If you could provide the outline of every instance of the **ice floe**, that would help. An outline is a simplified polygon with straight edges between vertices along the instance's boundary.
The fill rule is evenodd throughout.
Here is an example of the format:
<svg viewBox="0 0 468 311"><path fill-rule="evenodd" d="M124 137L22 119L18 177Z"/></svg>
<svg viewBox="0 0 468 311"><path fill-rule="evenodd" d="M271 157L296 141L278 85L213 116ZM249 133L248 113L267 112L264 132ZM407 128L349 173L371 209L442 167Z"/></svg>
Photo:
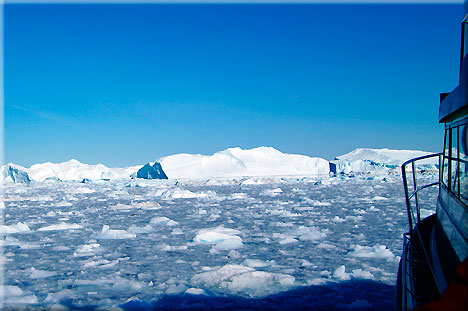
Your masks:
<svg viewBox="0 0 468 311"><path fill-rule="evenodd" d="M122 239L135 238L137 234L128 232L125 230L110 229L109 225L103 225L102 229L100 234L96 235L96 238L101 239Z"/></svg>
<svg viewBox="0 0 468 311"><path fill-rule="evenodd" d="M33 267L29 268L31 269L26 270L26 271L31 279L39 279L46 278L57 275L58 274L54 271L48 271L44 270L36 269Z"/></svg>
<svg viewBox="0 0 468 311"><path fill-rule="evenodd" d="M19 305L24 304L36 304L38 301L37 297L29 292L23 290L17 286L5 285L0 285L0 290L3 294L4 303L8 305L9 304Z"/></svg>
<svg viewBox="0 0 468 311"><path fill-rule="evenodd" d="M164 216L157 216L159 217L154 217L150 220L150 224L156 226L175 226L179 223L175 221L168 218Z"/></svg>
<svg viewBox="0 0 468 311"><path fill-rule="evenodd" d="M271 273L262 271L258 271L252 268L239 265L225 265L225 266L217 268L204 272L199 273L191 278L191 283L196 286L203 287L213 290L226 289L234 293L247 295L255 297L263 296L283 290L294 285L295 279L293 276L279 273Z"/></svg>
<svg viewBox="0 0 468 311"><path fill-rule="evenodd" d="M0 225L0 233L8 234L19 233L23 233L30 232L30 229L28 225L24 223L20 222L15 223L17 224L11 225Z"/></svg>
<svg viewBox="0 0 468 311"><path fill-rule="evenodd" d="M214 228L206 229L199 230L193 240L197 243L206 244L213 244L215 250L230 250L240 248L243 246L242 239L237 235L241 233L237 230L221 227Z"/></svg>
<svg viewBox="0 0 468 311"><path fill-rule="evenodd" d="M43 227L37 229L37 231L46 231L65 230L74 230L83 228L81 225L77 224L70 223L66 223L62 222L62 223L51 225Z"/></svg>
<svg viewBox="0 0 468 311"><path fill-rule="evenodd" d="M395 255L384 245L378 245L371 247L358 245L354 245L353 248L355 249L348 253L349 256L354 257L365 258L369 258L386 259L391 260L395 258Z"/></svg>

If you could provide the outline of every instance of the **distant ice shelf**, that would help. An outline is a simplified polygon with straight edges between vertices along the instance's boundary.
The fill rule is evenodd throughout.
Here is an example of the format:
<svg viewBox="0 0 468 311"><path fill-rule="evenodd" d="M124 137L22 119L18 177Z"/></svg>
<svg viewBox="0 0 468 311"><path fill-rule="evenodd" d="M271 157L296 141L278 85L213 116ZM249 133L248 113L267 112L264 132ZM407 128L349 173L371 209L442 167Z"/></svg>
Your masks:
<svg viewBox="0 0 468 311"><path fill-rule="evenodd" d="M236 147L217 152L211 155L191 154L177 154L159 158L154 163L160 163L159 169L165 173L169 179L187 179L188 180L218 178L281 176L325 176L331 174L370 174L375 176L379 175L398 174L400 165L405 161L412 158L430 154L424 151L359 148L349 153L337 157L330 162L322 158L296 154L290 154L284 153L272 147L260 147L246 150ZM110 168L102 164L91 165L82 163L74 159L61 163L49 163L35 164L28 168L11 163L1 166L0 183L28 183L32 181L41 182L118 180L127 179L138 176L137 172L142 169L144 165L138 165L121 168ZM437 158L424 161L419 168L431 171L436 171L438 163Z"/></svg>

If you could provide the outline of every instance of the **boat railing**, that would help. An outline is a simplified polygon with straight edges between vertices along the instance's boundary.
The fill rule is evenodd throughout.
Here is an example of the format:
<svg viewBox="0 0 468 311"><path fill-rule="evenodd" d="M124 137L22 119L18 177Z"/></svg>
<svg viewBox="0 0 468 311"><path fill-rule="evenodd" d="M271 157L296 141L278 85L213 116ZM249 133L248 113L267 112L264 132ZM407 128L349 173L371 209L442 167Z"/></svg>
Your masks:
<svg viewBox="0 0 468 311"><path fill-rule="evenodd" d="M434 186L440 185L441 176L440 176L442 164L442 153L437 153L411 159L403 163L401 167L403 181L405 196L408 218L409 226L409 234L412 235L414 227L421 221L421 212L419 196L419 192L424 189ZM439 174L437 182L431 182L423 185L419 185L417 178L417 167L416 162L425 160L438 157L439 163L438 170ZM412 191L411 194L408 186L407 167L411 166L411 175Z"/></svg>
<svg viewBox="0 0 468 311"><path fill-rule="evenodd" d="M402 293L402 310L408 310L414 308L413 301L417 301L418 297L414 290L408 286L407 277L412 277L408 270L409 265L417 265L417 260L408 258L408 242L411 240L415 226L421 222L421 208L419 194L421 190L431 187L440 185L441 177L442 153L437 153L415 158L404 162L401 166L404 189L409 225L409 231L404 234L403 253L404 258L402 266L402 288L404 289ZM416 163L425 160L438 157L439 163L438 169L439 175L437 181L419 185L417 175L418 177L418 172ZM412 190L410 194L407 170L408 167L411 167L411 175L410 182L412 185ZM425 256L428 258L427 251L423 244L422 247ZM419 173L422 173L420 169ZM432 273L432 267L430 267ZM419 238L421 238L418 233Z"/></svg>

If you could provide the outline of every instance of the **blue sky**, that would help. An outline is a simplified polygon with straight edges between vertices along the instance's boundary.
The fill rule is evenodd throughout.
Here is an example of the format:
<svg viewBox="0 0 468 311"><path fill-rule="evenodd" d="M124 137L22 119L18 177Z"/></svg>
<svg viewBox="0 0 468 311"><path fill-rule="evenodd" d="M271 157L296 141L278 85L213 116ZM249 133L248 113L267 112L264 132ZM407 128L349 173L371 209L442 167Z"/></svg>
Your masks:
<svg viewBox="0 0 468 311"><path fill-rule="evenodd" d="M47 161L60 162L74 158L86 163L101 163L111 166L125 166L153 161L162 156L181 152L209 154L230 147L249 148L266 145L288 153L298 153L330 159L359 147L410 149L438 151L442 148L443 126L438 124L439 93L452 90L458 83L460 25L463 14L461 4L413 5L149 5L25 5L7 4L4 9L5 141L5 161L27 166Z"/></svg>

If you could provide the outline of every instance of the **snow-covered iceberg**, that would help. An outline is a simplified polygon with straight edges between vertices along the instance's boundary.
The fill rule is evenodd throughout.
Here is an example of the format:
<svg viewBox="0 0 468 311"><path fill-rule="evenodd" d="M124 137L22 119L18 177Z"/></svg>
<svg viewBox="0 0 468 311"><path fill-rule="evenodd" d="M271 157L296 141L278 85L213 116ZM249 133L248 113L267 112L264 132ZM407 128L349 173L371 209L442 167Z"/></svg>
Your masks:
<svg viewBox="0 0 468 311"><path fill-rule="evenodd" d="M30 183L30 178L28 174L25 170L26 169L16 165L10 163L10 164L5 165L0 167L0 182L3 183Z"/></svg>
<svg viewBox="0 0 468 311"><path fill-rule="evenodd" d="M427 155L432 154L431 152L420 151L416 150L403 150L381 149L357 148L351 152L335 158L331 163L333 167L332 172L335 173L342 173L347 174L352 172L355 173L361 173L384 172L395 171L399 172L399 168L401 164L410 159ZM418 164L420 169L436 170L438 165L438 158L434 157L420 162Z"/></svg>
<svg viewBox="0 0 468 311"><path fill-rule="evenodd" d="M118 179L129 178L131 174L137 171L142 166L135 166L123 168L109 168L102 164L92 165L81 163L74 159L61 163L54 163L48 162L40 164L35 164L26 170L31 178L36 181L43 181L49 178L57 178L63 181L80 181L84 179L94 180L107 179Z"/></svg>
<svg viewBox="0 0 468 311"><path fill-rule="evenodd" d="M227 149L208 156L197 154L179 154L163 157L158 160L169 178L179 178L196 179L218 177L264 176L309 175L323 175L329 173L329 163L326 159L295 154L285 154L271 147L261 147L244 150L237 147Z"/></svg>

